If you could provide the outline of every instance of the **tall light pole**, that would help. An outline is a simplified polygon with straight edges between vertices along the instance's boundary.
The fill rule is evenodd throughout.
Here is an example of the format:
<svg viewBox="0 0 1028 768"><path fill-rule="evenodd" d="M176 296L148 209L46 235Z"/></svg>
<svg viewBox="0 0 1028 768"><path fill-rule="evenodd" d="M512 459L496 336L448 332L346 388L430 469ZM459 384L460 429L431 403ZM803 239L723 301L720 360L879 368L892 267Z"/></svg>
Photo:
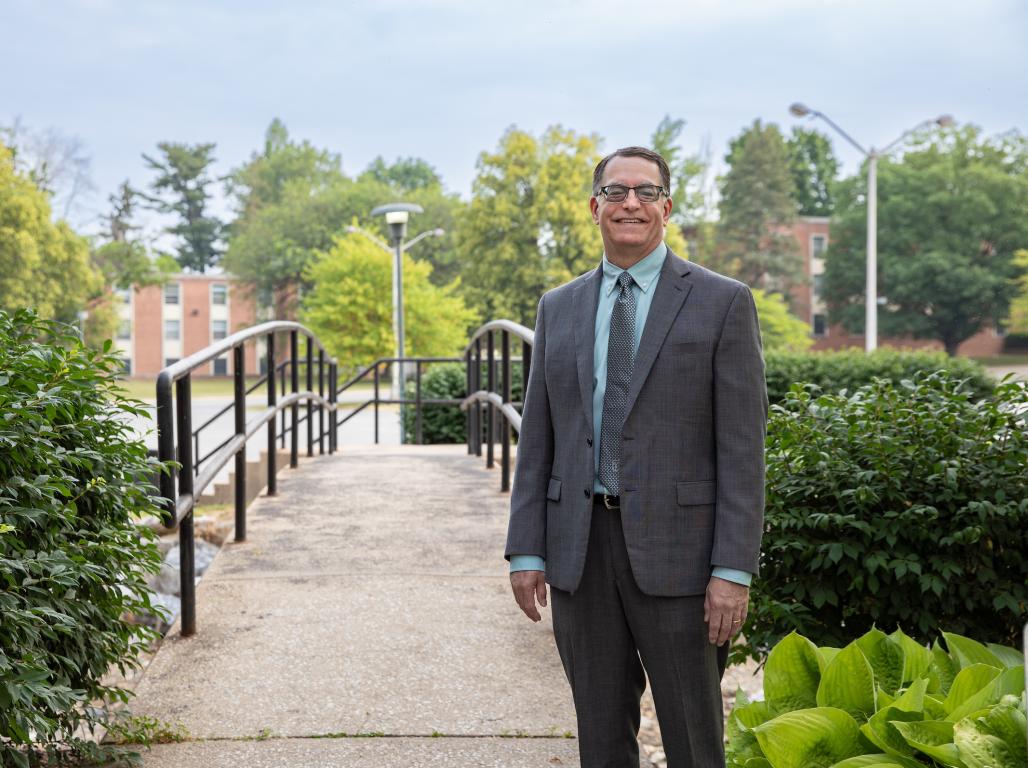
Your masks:
<svg viewBox="0 0 1028 768"><path fill-rule="evenodd" d="M867 237L865 312L865 350L872 353L877 347L877 309L878 305L877 288L877 164L879 157L883 156L910 134L922 128L934 125L945 127L952 125L954 121L953 117L945 114L933 119L926 120L906 131L883 149L877 150L873 147L867 150L824 114L798 102L790 105L789 110L792 115L799 117L821 118L868 159L867 202Z"/></svg>
<svg viewBox="0 0 1028 768"><path fill-rule="evenodd" d="M420 205L408 203L389 203L375 208L370 212L372 216L384 215L389 228L392 245L388 245L371 233L354 226L347 227L347 231L361 234L394 256L392 275L392 298L394 335L396 344L395 355L398 359L392 379L391 400L403 400L404 369L402 359L405 355L405 344L402 265L403 253L418 242L427 237L437 237L445 234L444 230L436 229L425 231L408 241L404 242L410 214L424 212ZM401 401L400 408L400 438L403 443L403 405Z"/></svg>

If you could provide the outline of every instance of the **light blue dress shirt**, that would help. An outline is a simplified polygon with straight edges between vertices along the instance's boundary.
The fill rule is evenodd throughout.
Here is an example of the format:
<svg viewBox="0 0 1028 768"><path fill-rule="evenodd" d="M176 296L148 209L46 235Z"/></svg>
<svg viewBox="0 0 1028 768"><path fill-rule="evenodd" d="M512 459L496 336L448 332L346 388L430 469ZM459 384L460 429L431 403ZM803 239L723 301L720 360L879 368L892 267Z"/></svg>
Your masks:
<svg viewBox="0 0 1028 768"><path fill-rule="evenodd" d="M602 416L607 374L608 346L611 316L617 297L615 291L618 277L623 270L609 262L604 254L602 262L602 278L594 328L593 426L594 430L594 493L605 494L607 490L598 478ZM627 270L634 280L632 288L636 298L636 318L634 332L634 345L637 352L660 274L667 252L667 246L662 242L649 254ZM545 571L545 559L534 555L512 555L510 559L510 571L535 570ZM713 576L749 586L753 574L743 571L715 566L712 572Z"/></svg>

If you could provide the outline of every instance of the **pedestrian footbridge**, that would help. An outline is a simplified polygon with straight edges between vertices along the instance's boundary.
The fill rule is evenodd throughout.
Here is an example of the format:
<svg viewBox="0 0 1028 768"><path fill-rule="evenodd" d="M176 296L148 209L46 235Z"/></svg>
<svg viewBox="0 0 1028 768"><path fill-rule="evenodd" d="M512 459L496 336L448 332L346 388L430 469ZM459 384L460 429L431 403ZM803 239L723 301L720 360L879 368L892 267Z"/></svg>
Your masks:
<svg viewBox="0 0 1028 768"><path fill-rule="evenodd" d="M131 714L182 728L185 741L156 745L144 754L144 766L225 768L273 766L578 766L574 706L554 648L549 620L533 625L515 608L503 559L511 456L511 429L519 426L517 403L511 401L511 365L527 365L528 355L511 356L510 341L516 338L519 354L529 350L532 333L512 324L490 324L473 337L463 358L468 370L468 443L459 445L340 446L335 435L340 428L337 370L313 336L299 324L275 322L244 331L163 371L157 384L160 457L178 459L182 469L160 479L167 523L180 528L183 613L134 687ZM217 356L230 352L242 370L242 345L261 335L265 340L271 374L257 383L267 389L267 410L247 413L241 372L236 377L234 434L196 465L197 444L191 423L190 372ZM236 458L236 531L195 590L192 569L193 501L231 459ZM245 442L267 424L267 488L247 508ZM288 435L292 469L276 474L281 440ZM274 336L287 337L289 352L279 364ZM300 356L299 339L307 336L306 359ZM420 385L410 406L420 410Z"/></svg>

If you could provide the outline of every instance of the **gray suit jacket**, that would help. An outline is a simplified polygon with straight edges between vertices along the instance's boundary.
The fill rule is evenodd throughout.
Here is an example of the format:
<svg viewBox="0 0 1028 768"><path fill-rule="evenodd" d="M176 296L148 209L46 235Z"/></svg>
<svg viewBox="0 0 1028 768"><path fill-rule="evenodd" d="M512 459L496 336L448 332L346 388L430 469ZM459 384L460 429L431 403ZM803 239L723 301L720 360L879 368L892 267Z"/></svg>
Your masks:
<svg viewBox="0 0 1028 768"><path fill-rule="evenodd" d="M746 286L667 252L635 361L621 452L621 520L634 577L643 593L661 596L702 595L715 565L757 573L764 500L764 443L768 405L758 321L752 295ZM575 592L583 571L590 531L594 469L592 404L595 318L602 273L601 267L545 294L539 302L532 361L517 452L506 553L545 557L547 583L562 590Z"/></svg>

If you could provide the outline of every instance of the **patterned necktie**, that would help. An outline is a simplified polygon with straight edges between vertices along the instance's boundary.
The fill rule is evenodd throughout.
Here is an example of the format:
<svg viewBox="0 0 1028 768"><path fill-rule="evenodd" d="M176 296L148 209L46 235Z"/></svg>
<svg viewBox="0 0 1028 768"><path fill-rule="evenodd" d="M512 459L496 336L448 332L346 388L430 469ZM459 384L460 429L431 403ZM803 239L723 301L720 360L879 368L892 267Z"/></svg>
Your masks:
<svg viewBox="0 0 1028 768"><path fill-rule="evenodd" d="M607 362L607 375L602 414L600 444L599 479L611 495L620 495L620 463L621 433L626 415L628 392L633 373L635 353L634 343L637 300L632 290L634 279L627 271L622 271L617 279L619 293L611 315Z"/></svg>

